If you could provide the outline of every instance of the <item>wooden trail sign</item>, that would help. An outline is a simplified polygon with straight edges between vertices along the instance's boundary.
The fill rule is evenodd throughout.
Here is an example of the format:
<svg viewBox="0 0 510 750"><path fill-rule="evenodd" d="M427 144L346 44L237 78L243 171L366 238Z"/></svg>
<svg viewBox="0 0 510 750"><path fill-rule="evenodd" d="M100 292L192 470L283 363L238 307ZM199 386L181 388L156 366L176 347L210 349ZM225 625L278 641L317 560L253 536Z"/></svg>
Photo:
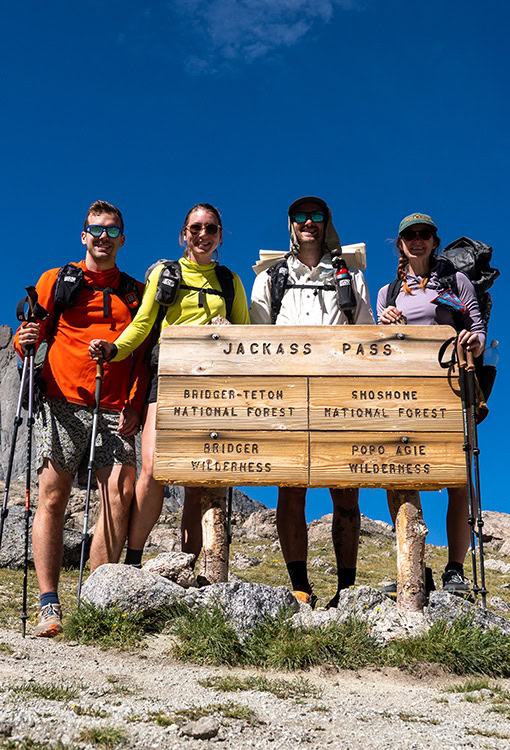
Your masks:
<svg viewBox="0 0 510 750"><path fill-rule="evenodd" d="M457 379L437 364L440 344L455 333L449 326L178 326L164 328L160 351L156 447L153 476L163 482L198 486L268 485L326 487L370 487L436 489L466 484L462 415Z"/></svg>

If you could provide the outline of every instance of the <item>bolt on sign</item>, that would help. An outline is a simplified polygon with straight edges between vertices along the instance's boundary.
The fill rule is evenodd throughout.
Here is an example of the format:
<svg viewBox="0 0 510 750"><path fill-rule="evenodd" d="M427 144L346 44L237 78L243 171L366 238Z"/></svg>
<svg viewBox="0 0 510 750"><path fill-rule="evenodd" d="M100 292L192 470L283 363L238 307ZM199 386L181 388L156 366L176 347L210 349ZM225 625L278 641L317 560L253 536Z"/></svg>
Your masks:
<svg viewBox="0 0 510 750"><path fill-rule="evenodd" d="M466 484L462 412L457 376L438 366L438 352L441 344L455 333L449 326L169 326L163 330L160 349L156 447L153 476L161 482L188 485L269 485L323 487L367 487L436 489Z"/></svg>

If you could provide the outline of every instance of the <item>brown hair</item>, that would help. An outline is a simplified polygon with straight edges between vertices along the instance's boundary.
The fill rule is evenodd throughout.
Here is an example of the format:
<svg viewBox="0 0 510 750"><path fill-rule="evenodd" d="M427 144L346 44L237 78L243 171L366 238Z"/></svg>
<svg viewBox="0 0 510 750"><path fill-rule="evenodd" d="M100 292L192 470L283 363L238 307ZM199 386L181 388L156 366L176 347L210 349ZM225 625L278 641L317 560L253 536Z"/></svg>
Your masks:
<svg viewBox="0 0 510 750"><path fill-rule="evenodd" d="M211 212L217 219L220 230L222 229L222 221L220 211L216 207L209 203L200 203L193 206L187 213L182 227L179 236L179 244L183 247L186 245L185 241L184 236L187 225L188 220L193 211L201 209Z"/></svg>
<svg viewBox="0 0 510 750"><path fill-rule="evenodd" d="M406 281L409 262L402 249L401 236L399 235L395 242L395 246L399 252L399 261L397 269L397 276L403 283L403 287L405 294L412 295L412 293ZM429 274L423 277L419 285L420 289L426 287L429 281L430 271L433 264L429 264ZM441 241L437 233L433 233L435 243L433 253L434 256L440 245Z"/></svg>
<svg viewBox="0 0 510 750"><path fill-rule="evenodd" d="M98 200L91 204L87 212L84 227L85 231L89 223L88 219L91 214L96 214L106 213L118 216L119 223L122 233L124 233L124 224L121 211L112 204L106 201Z"/></svg>

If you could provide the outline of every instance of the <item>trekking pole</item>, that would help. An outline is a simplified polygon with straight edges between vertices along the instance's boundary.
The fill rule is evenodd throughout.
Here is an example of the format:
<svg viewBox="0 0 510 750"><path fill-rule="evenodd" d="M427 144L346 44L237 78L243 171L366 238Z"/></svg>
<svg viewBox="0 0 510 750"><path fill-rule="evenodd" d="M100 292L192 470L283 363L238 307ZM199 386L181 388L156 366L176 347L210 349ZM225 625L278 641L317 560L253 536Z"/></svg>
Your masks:
<svg viewBox="0 0 510 750"><path fill-rule="evenodd" d="M1 548L5 520L8 515L8 499L13 465L17 440L18 430L23 421L21 414L22 410L23 396L26 385L28 373L28 359L24 358L23 367L15 417L8 464L6 475L3 499L2 507L0 517L0 550Z"/></svg>
<svg viewBox="0 0 510 750"><path fill-rule="evenodd" d="M481 488L479 462L479 451L476 416L476 399L475 368L472 351L467 351L467 364L466 368L467 372L469 403L471 422L471 437L474 474L474 483L475 493L474 498L476 505L477 529L480 569L480 574L482 606L486 609L486 604L487 590L485 584L485 572L483 538L483 522L481 502Z"/></svg>
<svg viewBox="0 0 510 750"><path fill-rule="evenodd" d="M81 591L84 565L89 511L91 490L93 466L94 465L97 431L101 394L103 375L103 362L99 360L96 364L95 389L95 403L94 407L92 429L88 468L86 499L85 506L82 535L78 586L77 603L77 607L80 607Z"/></svg>
<svg viewBox="0 0 510 750"><path fill-rule="evenodd" d="M24 514L25 526L24 561L22 612L21 616L22 624L22 638L26 635L27 607L28 567L29 545L30 519L32 514L31 505L31 474L33 419L34 389L34 373L35 345L31 344L26 347L25 358L28 371L28 398L27 431L26 476L25 510ZM47 315L46 311L38 304L35 286L26 287L29 310L26 319L27 323L45 319ZM18 319L20 318L19 305L18 306Z"/></svg>
<svg viewBox="0 0 510 750"><path fill-rule="evenodd" d="M471 470L471 453L470 434L468 416L468 398L466 369L467 365L465 350L456 339L456 348L459 371L459 382L461 398L464 436L464 442L463 449L465 453L467 486L468 494L468 522L470 529L470 543L472 563L473 587L473 592L476 597L479 592L477 567L474 505L475 501Z"/></svg>

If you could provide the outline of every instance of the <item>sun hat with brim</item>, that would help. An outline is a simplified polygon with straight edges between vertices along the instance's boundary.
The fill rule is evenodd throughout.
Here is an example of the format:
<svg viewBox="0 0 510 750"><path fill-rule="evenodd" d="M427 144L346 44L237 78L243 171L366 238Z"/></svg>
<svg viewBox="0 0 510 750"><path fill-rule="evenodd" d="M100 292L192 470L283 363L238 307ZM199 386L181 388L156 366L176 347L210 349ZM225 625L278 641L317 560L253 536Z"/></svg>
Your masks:
<svg viewBox="0 0 510 750"><path fill-rule="evenodd" d="M402 219L399 226L399 235L407 228L413 225L418 224L423 224L432 227L436 232L438 229L430 215L423 214L419 213L414 213L409 215Z"/></svg>

